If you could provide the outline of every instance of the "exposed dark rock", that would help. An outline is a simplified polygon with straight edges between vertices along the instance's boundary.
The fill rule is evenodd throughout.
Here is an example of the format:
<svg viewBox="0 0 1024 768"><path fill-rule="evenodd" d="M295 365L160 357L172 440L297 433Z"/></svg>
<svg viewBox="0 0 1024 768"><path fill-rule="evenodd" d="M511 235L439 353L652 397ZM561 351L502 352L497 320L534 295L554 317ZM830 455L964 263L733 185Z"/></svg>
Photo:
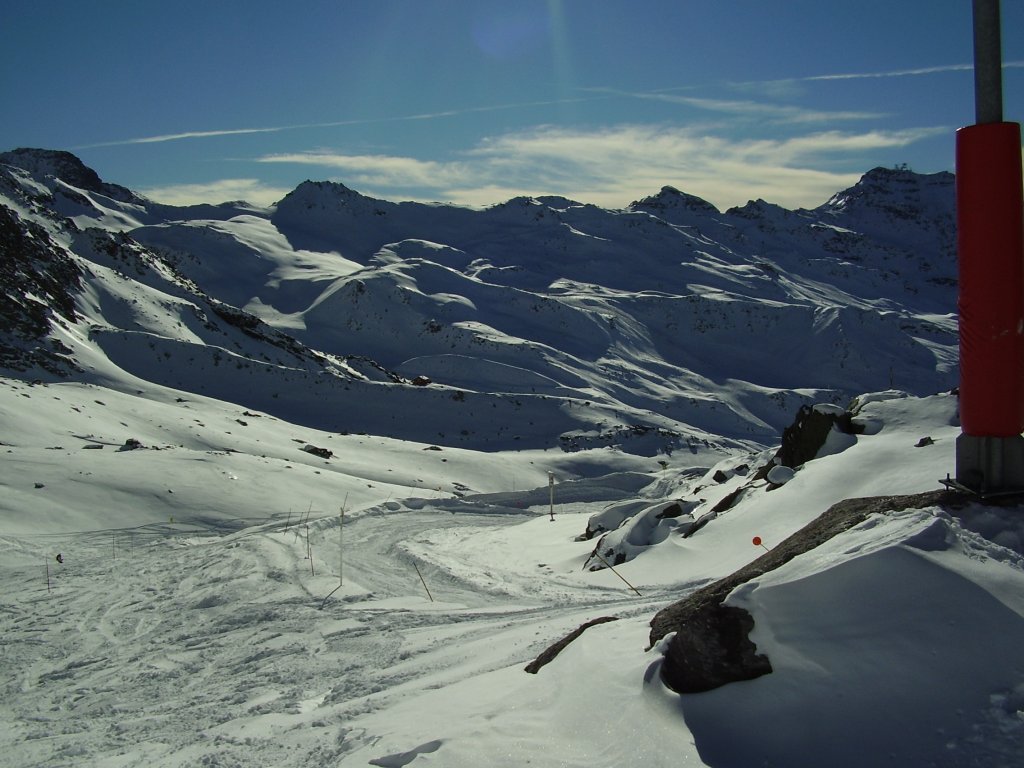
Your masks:
<svg viewBox="0 0 1024 768"><path fill-rule="evenodd" d="M64 373L75 367L70 358L70 351L56 340L47 339L54 316L72 324L78 320L73 293L81 288L82 271L61 247L53 241L45 229L33 222L23 220L10 208L0 204L0 325L0 366L24 371L36 365L55 373Z"/></svg>
<svg viewBox="0 0 1024 768"><path fill-rule="evenodd" d="M746 486L735 489L716 503L709 512L717 514L724 511L735 505L745 492Z"/></svg>
<svg viewBox="0 0 1024 768"><path fill-rule="evenodd" d="M620 617L606 616L590 621L582 625L568 635L546 649L533 661L524 668L527 673L536 674L544 666L554 659L560 652L589 628L596 625L616 620Z"/></svg>
<svg viewBox="0 0 1024 768"><path fill-rule="evenodd" d="M67 183L80 188L93 191L100 191L103 182L97 173L86 165L75 155L66 151L32 148L20 148L0 153L0 162L20 168L36 176L47 176L59 178Z"/></svg>
<svg viewBox="0 0 1024 768"><path fill-rule="evenodd" d="M43 180L48 177L57 178L66 183L87 191L97 192L122 202L141 203L145 201L126 188L119 185L104 182L95 171L87 166L75 155L66 151L32 148L19 148L9 151L0 153L0 163L13 166L26 171L39 180ZM70 197L75 193L64 189L63 194Z"/></svg>
<svg viewBox="0 0 1024 768"><path fill-rule="evenodd" d="M211 307L215 314L229 324L242 330L251 333L260 327L263 323L259 318L243 310L218 302L212 302Z"/></svg>
<svg viewBox="0 0 1024 768"><path fill-rule="evenodd" d="M940 505L953 507L967 503L969 499L965 494L947 490L938 490L914 495L873 497L845 500L834 505L816 519L750 564L728 576L659 611L651 621L650 642L652 646L672 631L676 633L669 644L661 670L662 679L669 688L681 693L709 690L732 681L752 679L770 671L770 661L758 654L747 636L754 622L745 612L722 605L727 596L738 586L782 565L863 521L871 514Z"/></svg>
<svg viewBox="0 0 1024 768"><path fill-rule="evenodd" d="M689 538L699 531L718 516L718 512L713 510L704 514L688 527L682 534L682 538ZM741 489L725 498L735 497L743 490Z"/></svg>
<svg viewBox="0 0 1024 768"><path fill-rule="evenodd" d="M774 463L794 469L815 458L823 446L829 433L833 427L846 434L859 434L863 429L852 423L852 414L845 412L838 414L805 405L800 407L794 422L783 431L781 446L775 456Z"/></svg>
<svg viewBox="0 0 1024 768"><path fill-rule="evenodd" d="M746 610L717 603L708 603L699 606L687 615L685 626L679 630L671 642L663 663L661 672L662 678L677 693L697 693L715 689L731 682L754 679L773 671L768 656L756 653L756 647L748 636L754 625L753 619Z"/></svg>
<svg viewBox="0 0 1024 768"><path fill-rule="evenodd" d="M307 443L302 449L303 451L321 458L328 459L333 458L333 453L331 450L324 448L315 446Z"/></svg>
<svg viewBox="0 0 1024 768"><path fill-rule="evenodd" d="M319 366L325 366L328 362L323 354L306 346L291 336L269 325L254 315L250 313L203 295L215 315L230 325L240 330L251 338L270 344L304 361L308 360Z"/></svg>
<svg viewBox="0 0 1024 768"><path fill-rule="evenodd" d="M683 509L681 505L677 503L672 503L655 516L657 519L676 518L680 517L683 513Z"/></svg>
<svg viewBox="0 0 1024 768"><path fill-rule="evenodd" d="M716 470L712 477L715 482L720 484L725 482L730 478L727 474L721 470Z"/></svg>
<svg viewBox="0 0 1024 768"><path fill-rule="evenodd" d="M373 359L363 355L342 355L341 360L361 377L371 380L399 383L405 381L399 374L385 367Z"/></svg>

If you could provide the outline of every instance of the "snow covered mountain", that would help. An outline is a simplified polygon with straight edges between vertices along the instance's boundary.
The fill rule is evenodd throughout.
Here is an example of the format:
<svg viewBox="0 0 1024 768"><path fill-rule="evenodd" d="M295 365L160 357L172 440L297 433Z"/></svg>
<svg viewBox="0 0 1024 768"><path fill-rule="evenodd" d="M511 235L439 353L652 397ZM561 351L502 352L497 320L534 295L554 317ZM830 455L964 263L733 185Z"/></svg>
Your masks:
<svg viewBox="0 0 1024 768"><path fill-rule="evenodd" d="M670 187L618 211L554 197L520 198L486 209L374 200L333 182L306 182L268 209L237 202L175 209L104 181L69 153L21 149L0 154L0 465L0 646L8 675L0 680L0 748L16 766L617 766L1013 765L1024 739L1024 524L1014 499L1001 508L930 494L952 468L957 416L956 272L953 177L878 168L816 209L789 211L759 200L727 212ZM667 605L722 588L725 607L750 617L749 639L772 672L703 693L676 693L661 681L677 637L652 628ZM865 514L782 562L802 533L851 497L879 497ZM560 636L601 618L533 676L522 670ZM734 586L727 579L755 562L772 564Z"/></svg>
<svg viewBox="0 0 1024 768"><path fill-rule="evenodd" d="M177 209L154 204L101 179L68 154L20 149L0 156L10 249L35 256L6 282L7 304L23 308L5 327L4 352L13 362L22 349L22 368L41 361L79 371L84 380L128 376L258 409L301 424L488 450L513 447L573 449L614 445L636 454L772 443L802 403L846 402L855 394L889 387L926 395L956 383L953 177L877 169L815 211L788 211L759 201L725 212L670 188L615 212L559 198L517 199L484 210L374 200L333 182L305 182L268 211L238 203ZM52 329L31 312L52 305ZM433 385L411 390L409 382L426 378Z"/></svg>

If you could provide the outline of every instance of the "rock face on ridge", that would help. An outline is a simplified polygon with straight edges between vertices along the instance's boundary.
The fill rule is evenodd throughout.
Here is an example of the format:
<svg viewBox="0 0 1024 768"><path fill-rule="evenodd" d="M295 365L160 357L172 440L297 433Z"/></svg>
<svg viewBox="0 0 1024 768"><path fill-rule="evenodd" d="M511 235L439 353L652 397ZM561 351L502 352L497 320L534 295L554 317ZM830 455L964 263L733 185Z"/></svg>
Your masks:
<svg viewBox="0 0 1024 768"><path fill-rule="evenodd" d="M74 367L68 356L70 350L55 340L47 339L54 318L68 322L77 320L73 293L81 288L82 271L40 225L19 220L10 208L0 204L0 332L0 366L24 371L35 365L54 372L61 372Z"/></svg>

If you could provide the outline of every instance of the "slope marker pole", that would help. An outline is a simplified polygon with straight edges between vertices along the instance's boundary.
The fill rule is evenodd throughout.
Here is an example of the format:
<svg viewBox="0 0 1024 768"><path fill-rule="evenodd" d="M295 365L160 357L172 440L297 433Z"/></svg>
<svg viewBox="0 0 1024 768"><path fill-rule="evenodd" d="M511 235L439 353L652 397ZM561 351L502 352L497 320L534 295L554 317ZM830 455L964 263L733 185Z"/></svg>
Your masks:
<svg viewBox="0 0 1024 768"><path fill-rule="evenodd" d="M597 552L595 550L594 554L607 568L621 580L638 596L642 596L640 592L629 582L609 563Z"/></svg>
<svg viewBox="0 0 1024 768"><path fill-rule="evenodd" d="M549 471L548 475L549 479L549 509L550 521L554 521L553 509L554 497L554 473Z"/></svg>
<svg viewBox="0 0 1024 768"><path fill-rule="evenodd" d="M414 561L413 563L414 567L429 598L432 603L434 600L418 566L418 564Z"/></svg>
<svg viewBox="0 0 1024 768"><path fill-rule="evenodd" d="M307 549L307 557L310 561L311 575L315 576L314 564L312 555L311 546L309 535L309 529L308 522L305 526L306 541Z"/></svg>
<svg viewBox="0 0 1024 768"><path fill-rule="evenodd" d="M339 516L339 586L343 585L343 546L344 540L343 535L345 512L347 504L348 495L347 493L341 506Z"/></svg>

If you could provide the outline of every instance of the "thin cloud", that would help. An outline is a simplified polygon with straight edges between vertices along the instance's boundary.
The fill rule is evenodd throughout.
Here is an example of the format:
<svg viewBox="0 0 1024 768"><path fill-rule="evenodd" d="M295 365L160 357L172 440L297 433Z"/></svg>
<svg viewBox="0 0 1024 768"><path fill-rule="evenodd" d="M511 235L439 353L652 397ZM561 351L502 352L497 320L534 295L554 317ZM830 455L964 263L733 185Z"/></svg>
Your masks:
<svg viewBox="0 0 1024 768"><path fill-rule="evenodd" d="M508 173L528 164L540 169L552 183L571 184L568 196L613 205L628 191L632 198L646 195L667 183L701 196L722 207L741 204L754 195L789 207L813 205L826 199L836 191L856 181L860 174L830 172L822 169L864 153L908 145L935 134L943 129L849 133L830 131L779 140L732 140L721 136L693 133L687 129L643 126L621 126L614 129L588 133L551 129L506 136L480 147L477 152ZM603 200L595 200L591 191L595 189Z"/></svg>
<svg viewBox="0 0 1024 768"><path fill-rule="evenodd" d="M759 197L790 208L815 206L856 181L861 174L831 169L870 164L879 152L904 147L952 130L941 126L901 130L821 131L779 139L737 139L691 126L626 124L591 130L544 126L488 138L450 160L426 159L392 155L353 155L325 150L260 156L254 160L260 164L295 165L319 168L365 193L392 199L439 200L468 205L490 205L518 195L556 195L617 209L670 184L725 208ZM184 204L213 200L242 199L265 205L281 199L290 190L251 179L229 179L207 184L179 185L142 190L145 195L162 202Z"/></svg>
<svg viewBox="0 0 1024 768"><path fill-rule="evenodd" d="M257 158L259 163L308 165L344 172L350 180L377 186L419 186L436 187L454 183L465 178L470 171L458 163L449 163L388 155L353 155L323 151L276 154L267 155Z"/></svg>
<svg viewBox="0 0 1024 768"><path fill-rule="evenodd" d="M803 124L878 119L886 115L877 112L824 110L810 109L789 104L768 103L760 101L710 98L680 95L680 91L696 90L693 86L647 91L625 91L606 88L588 89L594 92L623 97L682 105L702 110L761 120L768 120L777 124Z"/></svg>
<svg viewBox="0 0 1024 768"><path fill-rule="evenodd" d="M191 205L203 202L219 202L241 200L260 206L270 205L280 200L292 190L288 188L271 186L258 179L247 178L219 180L205 183L170 185L140 189L140 193L153 201L169 205Z"/></svg>
<svg viewBox="0 0 1024 768"><path fill-rule="evenodd" d="M676 126L622 125L597 130L569 129L549 126L488 138L450 162L383 155L348 155L320 151L260 158L260 162L294 162L343 172L342 180L374 194L441 200L470 205L490 205L517 195L552 194L614 208L671 184L725 208L757 196L788 207L817 205L856 181L860 174L826 170L881 151L906 146L950 130L946 128L925 128L897 131L825 131L781 139L737 140Z"/></svg>
<svg viewBox="0 0 1024 768"><path fill-rule="evenodd" d="M878 119L885 116L883 113L858 111L839 111L815 110L784 104L774 104L745 100L731 100L690 97L656 93L638 96L642 98L647 98L682 104L705 110L760 119L769 119L774 122L790 124Z"/></svg>

